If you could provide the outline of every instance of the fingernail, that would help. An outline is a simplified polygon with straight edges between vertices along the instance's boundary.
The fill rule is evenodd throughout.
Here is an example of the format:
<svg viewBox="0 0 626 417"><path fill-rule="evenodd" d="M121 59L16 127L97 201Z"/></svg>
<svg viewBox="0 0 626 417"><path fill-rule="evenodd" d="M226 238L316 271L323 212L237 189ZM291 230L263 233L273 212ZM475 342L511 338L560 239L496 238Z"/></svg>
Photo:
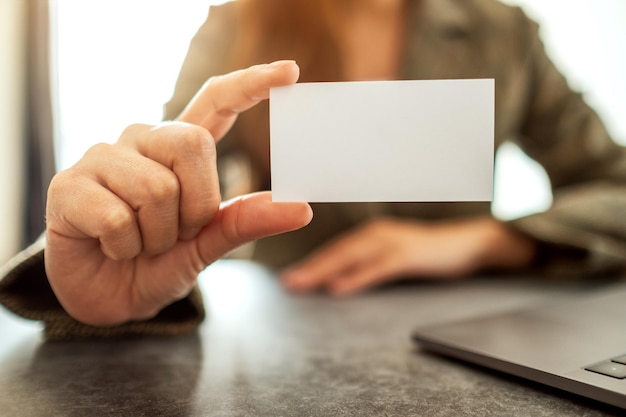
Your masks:
<svg viewBox="0 0 626 417"><path fill-rule="evenodd" d="M267 65L267 68L273 68L285 65L288 63L295 63L295 60L278 60L280 61L275 61Z"/></svg>

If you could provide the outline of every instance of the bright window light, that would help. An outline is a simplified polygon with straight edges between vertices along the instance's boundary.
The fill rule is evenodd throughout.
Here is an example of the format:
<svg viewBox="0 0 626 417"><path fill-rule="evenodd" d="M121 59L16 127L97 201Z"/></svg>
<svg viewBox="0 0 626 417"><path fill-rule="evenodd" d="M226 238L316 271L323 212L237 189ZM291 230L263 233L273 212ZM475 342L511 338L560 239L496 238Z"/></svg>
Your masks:
<svg viewBox="0 0 626 417"><path fill-rule="evenodd" d="M161 121L163 104L169 99L190 40L207 16L210 5L223 2L212 0L57 0L50 3L56 28L56 65L58 84L56 113L58 125L56 156L58 169L63 169L72 165L95 143L116 141L123 129L131 123L156 123Z"/></svg>
<svg viewBox="0 0 626 417"><path fill-rule="evenodd" d="M626 0L596 0L592 2L585 0L502 0L506 3L521 6L529 16L540 24L540 33L548 53L555 64L564 74L573 88L583 94L587 102L597 111L615 140L626 145L626 119L623 112L626 107L626 65L626 49L623 44L626 39Z"/></svg>

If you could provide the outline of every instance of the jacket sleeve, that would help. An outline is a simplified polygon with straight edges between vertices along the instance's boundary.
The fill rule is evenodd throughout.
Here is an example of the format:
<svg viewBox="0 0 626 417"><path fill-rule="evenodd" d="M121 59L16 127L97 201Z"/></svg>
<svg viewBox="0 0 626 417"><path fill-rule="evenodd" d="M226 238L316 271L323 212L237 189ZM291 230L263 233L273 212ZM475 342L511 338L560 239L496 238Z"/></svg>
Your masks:
<svg viewBox="0 0 626 417"><path fill-rule="evenodd" d="M519 144L524 151L543 166L550 180L553 194L553 205L547 211L511 221L512 226L544 243L540 257L548 271L589 274L624 268L626 264L626 148L617 144L610 136L597 114L584 102L583 97L568 86L567 82L547 56L539 39L536 23L528 21L528 36L531 40L531 90ZM557 253L568 253L576 256L558 256Z"/></svg>
<svg viewBox="0 0 626 417"><path fill-rule="evenodd" d="M200 291L196 288L185 298L166 307L156 316L150 320L126 323L122 325L107 327L96 327L83 324L70 317L62 308L48 282L44 267L45 245L45 238L43 237L13 258L0 269L0 302L5 308L22 317L43 322L45 337L49 340L123 337L137 335L174 336L188 333L195 330L204 318L205 312Z"/></svg>

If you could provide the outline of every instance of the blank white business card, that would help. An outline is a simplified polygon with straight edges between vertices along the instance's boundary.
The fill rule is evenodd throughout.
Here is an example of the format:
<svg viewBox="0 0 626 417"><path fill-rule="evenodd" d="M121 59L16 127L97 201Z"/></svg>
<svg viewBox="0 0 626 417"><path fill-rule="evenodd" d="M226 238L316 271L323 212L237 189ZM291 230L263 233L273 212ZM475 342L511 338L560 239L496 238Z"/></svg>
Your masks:
<svg viewBox="0 0 626 417"><path fill-rule="evenodd" d="M494 79L472 79L468 80L426 80L358 82L305 83L270 89L271 184L274 201L342 202L406 202L491 201L493 192L494 138Z"/></svg>

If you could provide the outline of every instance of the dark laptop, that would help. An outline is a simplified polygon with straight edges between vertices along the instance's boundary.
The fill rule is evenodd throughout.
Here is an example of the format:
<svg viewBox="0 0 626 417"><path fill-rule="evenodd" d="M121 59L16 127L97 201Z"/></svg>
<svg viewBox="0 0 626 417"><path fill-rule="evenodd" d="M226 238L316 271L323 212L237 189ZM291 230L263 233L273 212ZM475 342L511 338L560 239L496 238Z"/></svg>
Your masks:
<svg viewBox="0 0 626 417"><path fill-rule="evenodd" d="M419 328L414 331L412 339L424 349L508 373L626 409L626 282L622 282L588 293L576 299L519 311L508 312L425 328Z"/></svg>

